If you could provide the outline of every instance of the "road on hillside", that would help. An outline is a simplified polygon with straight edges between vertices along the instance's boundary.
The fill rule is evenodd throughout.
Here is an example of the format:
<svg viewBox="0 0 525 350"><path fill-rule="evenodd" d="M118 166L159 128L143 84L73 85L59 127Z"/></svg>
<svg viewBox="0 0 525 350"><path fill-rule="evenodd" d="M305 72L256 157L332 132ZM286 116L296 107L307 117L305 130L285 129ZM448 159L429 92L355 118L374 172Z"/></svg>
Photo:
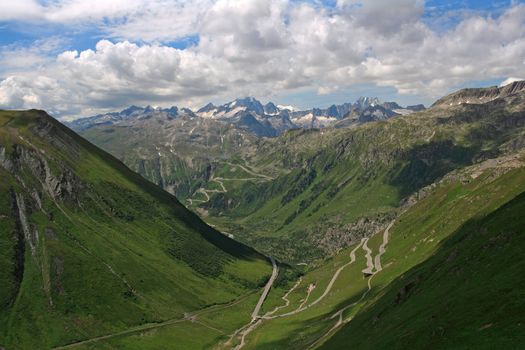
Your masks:
<svg viewBox="0 0 525 350"><path fill-rule="evenodd" d="M283 314L275 315L266 315L261 318L265 319L271 319L291 316L301 312L315 305L325 298L329 293L341 272L348 266L352 264L356 261L356 251L362 246L366 239L367 238L363 238L357 246L351 251L350 256L351 260L342 266L335 272L322 295L318 297L315 301L305 306L301 306L295 310ZM308 296L311 291L309 289Z"/></svg>
<svg viewBox="0 0 525 350"><path fill-rule="evenodd" d="M263 303L265 300L278 274L278 267L274 259L275 258L269 257L271 261L273 268L272 274L265 287L264 288L263 292L251 316L252 316L252 321L256 319L258 316Z"/></svg>
<svg viewBox="0 0 525 350"><path fill-rule="evenodd" d="M393 220L388 226L385 230L383 236L383 241L379 248L379 254L376 255L374 263L376 271L376 272L380 272L382 270L381 257L384 254L386 250L385 248L389 241L389 231L395 222L395 220Z"/></svg>

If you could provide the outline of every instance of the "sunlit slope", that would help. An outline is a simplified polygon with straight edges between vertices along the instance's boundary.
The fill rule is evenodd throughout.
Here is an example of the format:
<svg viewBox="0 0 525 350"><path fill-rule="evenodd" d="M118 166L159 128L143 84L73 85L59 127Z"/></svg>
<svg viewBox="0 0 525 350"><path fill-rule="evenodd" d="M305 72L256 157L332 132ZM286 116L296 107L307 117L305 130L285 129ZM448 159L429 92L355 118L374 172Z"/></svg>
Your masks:
<svg viewBox="0 0 525 350"><path fill-rule="evenodd" d="M340 331L321 348L326 349L339 349L343 346L355 349L421 349L429 347L435 349L520 349L525 339L523 312L525 308L525 285L523 252L525 248L525 191L489 213L494 205L508 196L510 187L523 190L525 181L516 177L506 177L497 186L478 190L474 196L485 200L486 204L475 202L459 186L447 195L456 198L451 200L460 203L462 197L469 202L463 205L448 206L446 214L430 203L407 214L406 221L401 222L394 233L403 238L426 231L428 235L424 239L431 239L436 234L457 226L449 238L441 242L436 252L428 259L398 277L371 301ZM478 204L484 210L474 215L470 204ZM390 254L392 262L407 259L404 255L396 256Z"/></svg>
<svg viewBox="0 0 525 350"><path fill-rule="evenodd" d="M43 112L34 110L25 112L0 111L0 316L0 345L9 349L24 348L46 348L123 330L133 326L183 317L185 312L191 312L213 304L229 302L263 284L271 272L271 267L264 257L214 230L205 224L170 195L131 171L116 159L85 141Z"/></svg>
<svg viewBox="0 0 525 350"><path fill-rule="evenodd" d="M422 190L417 203L409 207L391 226L385 240L385 231L381 230L370 238L342 251L305 275L295 287L296 281L290 282L287 288L276 288L265 309L269 316L246 336L244 349L302 349L323 347L337 349L351 347L356 349L421 348L435 344L439 347L483 348L483 344L494 346L500 342L514 349L523 339L519 331L524 289L523 262L519 255L525 246L523 235L525 224L520 216L525 188L525 163L521 153L488 161L447 174L441 181ZM275 306L283 306L278 312L270 314ZM369 263L373 265L368 274L364 274ZM487 333L479 333L490 328L494 328Z"/></svg>

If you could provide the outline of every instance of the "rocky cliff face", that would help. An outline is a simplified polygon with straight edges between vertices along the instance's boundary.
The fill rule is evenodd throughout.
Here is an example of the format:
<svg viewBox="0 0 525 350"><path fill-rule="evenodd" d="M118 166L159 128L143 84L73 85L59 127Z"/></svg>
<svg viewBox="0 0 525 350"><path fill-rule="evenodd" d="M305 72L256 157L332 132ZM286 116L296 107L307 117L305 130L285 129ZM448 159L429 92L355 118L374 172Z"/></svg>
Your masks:
<svg viewBox="0 0 525 350"><path fill-rule="evenodd" d="M7 155L5 147L0 146L0 166L14 176L19 178L22 184L28 192L33 194L33 198L40 207L41 201L40 197L44 192L55 200L65 201L73 203L78 203L78 195L83 186L81 182L73 173L69 168L60 162L57 169L53 171L44 155L43 151L38 152L18 144L13 146L11 154ZM34 184L30 185L25 183L20 175L27 172L33 178L37 180L40 185Z"/></svg>

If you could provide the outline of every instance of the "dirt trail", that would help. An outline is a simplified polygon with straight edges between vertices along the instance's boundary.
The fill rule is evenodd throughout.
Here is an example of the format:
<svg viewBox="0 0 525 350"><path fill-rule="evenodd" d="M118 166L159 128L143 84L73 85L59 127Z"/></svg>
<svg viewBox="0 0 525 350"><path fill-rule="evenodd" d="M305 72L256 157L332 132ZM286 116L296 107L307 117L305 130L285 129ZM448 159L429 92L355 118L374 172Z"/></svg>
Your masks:
<svg viewBox="0 0 525 350"><path fill-rule="evenodd" d="M367 239L363 238L359 244L351 251L350 256L350 261L342 266L335 272L333 276L322 295L318 297L315 301L305 306L299 308L293 311L283 314L265 317L263 316L264 319L270 319L290 316L296 314L309 308L315 305L324 299L329 293L337 279L340 274L346 267L355 262L356 258L356 252Z"/></svg>
<svg viewBox="0 0 525 350"><path fill-rule="evenodd" d="M187 313L183 318L168 320L164 322L153 324L140 325L126 330L97 337L92 338L58 347L54 347L53 350L69 349L88 344L94 343L99 341L130 334L146 331L153 329L164 327L183 322L193 322L202 323L196 318L200 315L209 312L214 312L226 309L235 306L249 297L252 293L249 293L229 303L222 305L215 305L205 309L199 310L194 313ZM210 326L202 324L209 328Z"/></svg>
<svg viewBox="0 0 525 350"><path fill-rule="evenodd" d="M54 350L58 350L74 348L80 346L111 338L135 333L149 330L170 325L176 324L182 322L188 321L187 317L186 318L178 319L164 322L162 323L144 326L141 326L123 331L116 333L106 335L89 339L82 341L66 345L52 348Z"/></svg>
<svg viewBox="0 0 525 350"><path fill-rule="evenodd" d="M246 166L241 165L228 162L224 163L232 166L236 166L240 168L246 172L257 177L247 178L234 178L210 177L209 183L213 181L217 183L221 186L221 190L208 190L202 187L197 189L195 193L201 193L205 195L206 199L193 199L187 198L187 200L191 206L195 202L205 203L209 201L210 197L209 193L227 193L228 191L224 185L223 181L253 181L258 180L262 178L266 180L272 180L275 178L263 174L257 173Z"/></svg>
<svg viewBox="0 0 525 350"><path fill-rule="evenodd" d="M200 187L202 188L197 189L195 193L201 193L207 198L205 199L195 199L187 198L187 201L190 202L190 205L193 205L193 202L198 202L205 203L209 201L210 197L209 193L224 193L228 192L221 180L225 180L221 178L211 178L209 182L214 181L218 183L221 187L221 189L208 190L204 188Z"/></svg>
<svg viewBox="0 0 525 350"><path fill-rule="evenodd" d="M226 345L231 344L231 342L237 335L241 334L241 342L232 350L240 350L245 344L246 337L264 321L262 320L268 320L295 315L317 304L321 301L328 295L340 274L346 267L352 264L356 261L356 253L358 249L362 247L367 253L367 262L373 267L372 259L371 255L372 251L366 244L369 238L363 238L360 242L350 253L350 261L339 268L334 274L321 296L311 303L305 306L305 304L314 288L310 285L308 289L306 298L298 308L292 311L283 314L275 315L276 310L289 305L289 302L284 306L279 307L271 311L260 317L254 317L252 313L252 322L242 327L234 332L226 343ZM336 312L331 318L339 317L339 322L327 332L329 332L338 327L344 322L342 314L348 308L356 304L363 299L371 288L371 277L368 281L368 290L361 296L360 300ZM283 297L283 300L289 300L287 298L292 291L295 290L301 281L300 279ZM326 333L313 344L312 346L329 334L330 333Z"/></svg>
<svg viewBox="0 0 525 350"><path fill-rule="evenodd" d="M279 306L275 307L273 310L264 315L265 316L273 315L274 314L279 310L287 307L290 305L290 301L288 298L289 295L299 286L302 281L302 277L299 278L299 279L293 287L289 290L287 292L281 299L286 302L284 303L286 304Z"/></svg>
<svg viewBox="0 0 525 350"><path fill-rule="evenodd" d="M194 202L207 203L210 199L210 193L227 193L228 191L224 185L223 181L245 181L258 180L258 178L242 178L238 179L232 178L212 177L208 182L215 182L220 185L221 189L217 189L209 190L202 187L196 190L195 193L202 193L207 199L195 199L187 198L187 200L192 206Z"/></svg>
<svg viewBox="0 0 525 350"><path fill-rule="evenodd" d="M214 181L218 183L221 187L222 189L222 193L226 193L227 191L227 190L224 185L221 178L213 178L212 181Z"/></svg>
<svg viewBox="0 0 525 350"><path fill-rule="evenodd" d="M304 305L306 305L308 301L311 294L315 288L317 286L314 284L310 284L307 289L307 294L306 296L300 305L296 310L303 309Z"/></svg>
<svg viewBox="0 0 525 350"><path fill-rule="evenodd" d="M203 188L200 188L196 191L199 193L201 193L205 195L206 199L204 202L206 202L210 200L210 197L207 192L209 192Z"/></svg>
<svg viewBox="0 0 525 350"><path fill-rule="evenodd" d="M227 164L233 166L237 166L242 169L246 172L252 175L264 178L268 180L273 180L274 178L267 175L261 174L254 171L242 165L238 164L231 163L229 162L224 162Z"/></svg>
<svg viewBox="0 0 525 350"><path fill-rule="evenodd" d="M362 239L360 243L351 251L350 256L351 260L347 263L338 269L333 276L324 292L320 297L310 304L307 306L310 307L315 305L318 303L327 296L337 279L340 273L348 266L355 262L356 258L355 254L357 250L361 245L362 244L364 245L368 239Z"/></svg>

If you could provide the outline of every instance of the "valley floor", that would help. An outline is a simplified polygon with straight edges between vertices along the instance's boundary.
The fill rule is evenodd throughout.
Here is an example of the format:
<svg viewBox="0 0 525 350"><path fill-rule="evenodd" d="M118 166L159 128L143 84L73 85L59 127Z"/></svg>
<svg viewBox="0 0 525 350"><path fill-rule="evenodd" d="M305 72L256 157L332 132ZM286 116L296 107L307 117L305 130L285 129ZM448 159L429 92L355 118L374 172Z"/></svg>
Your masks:
<svg viewBox="0 0 525 350"><path fill-rule="evenodd" d="M511 201L521 203L523 198L525 171L523 167L514 168L510 167L503 172L481 167L473 169L469 182L461 181L461 176L440 185L427 197L408 209L386 228L342 251L334 257L296 279L286 280L284 268L274 267L274 273L260 293L248 295L221 309L209 309L173 323L167 323L154 329L138 329L106 339L98 339L94 342L81 344L80 348L104 348L157 349L162 344L168 344L182 337L186 343L177 343L177 349L308 349L319 348L338 349L337 340L356 322L355 327L362 327L362 317L368 315L388 295L398 295L389 307L397 306L396 313L406 312L403 302L419 282L437 273L428 261L448 257L439 266L450 264L458 271L462 271L463 261L475 262L478 257L477 251L461 246L463 236L469 233L472 220L496 215ZM462 315L463 319L451 333L458 332L472 323L485 323L479 329L503 322L502 315L488 312L484 319L469 319L467 315ZM490 231L479 239L478 245L494 244L497 232ZM447 280L438 280L426 291L439 290L441 286L461 277L446 275ZM505 254L506 245L493 251L492 264ZM441 325L421 335L422 339L440 332ZM345 342L359 343L359 339L344 338ZM508 281L515 283L516 276L511 274ZM481 339L488 333L472 334ZM513 267L524 264L514 259ZM424 271L427 275L414 276L419 271ZM519 340L517 333L510 344ZM463 293L454 297L462 301ZM496 188L500 196L492 196ZM487 322L485 318L492 318L494 322ZM503 306L509 300L501 300ZM435 340L447 341L446 337Z"/></svg>

